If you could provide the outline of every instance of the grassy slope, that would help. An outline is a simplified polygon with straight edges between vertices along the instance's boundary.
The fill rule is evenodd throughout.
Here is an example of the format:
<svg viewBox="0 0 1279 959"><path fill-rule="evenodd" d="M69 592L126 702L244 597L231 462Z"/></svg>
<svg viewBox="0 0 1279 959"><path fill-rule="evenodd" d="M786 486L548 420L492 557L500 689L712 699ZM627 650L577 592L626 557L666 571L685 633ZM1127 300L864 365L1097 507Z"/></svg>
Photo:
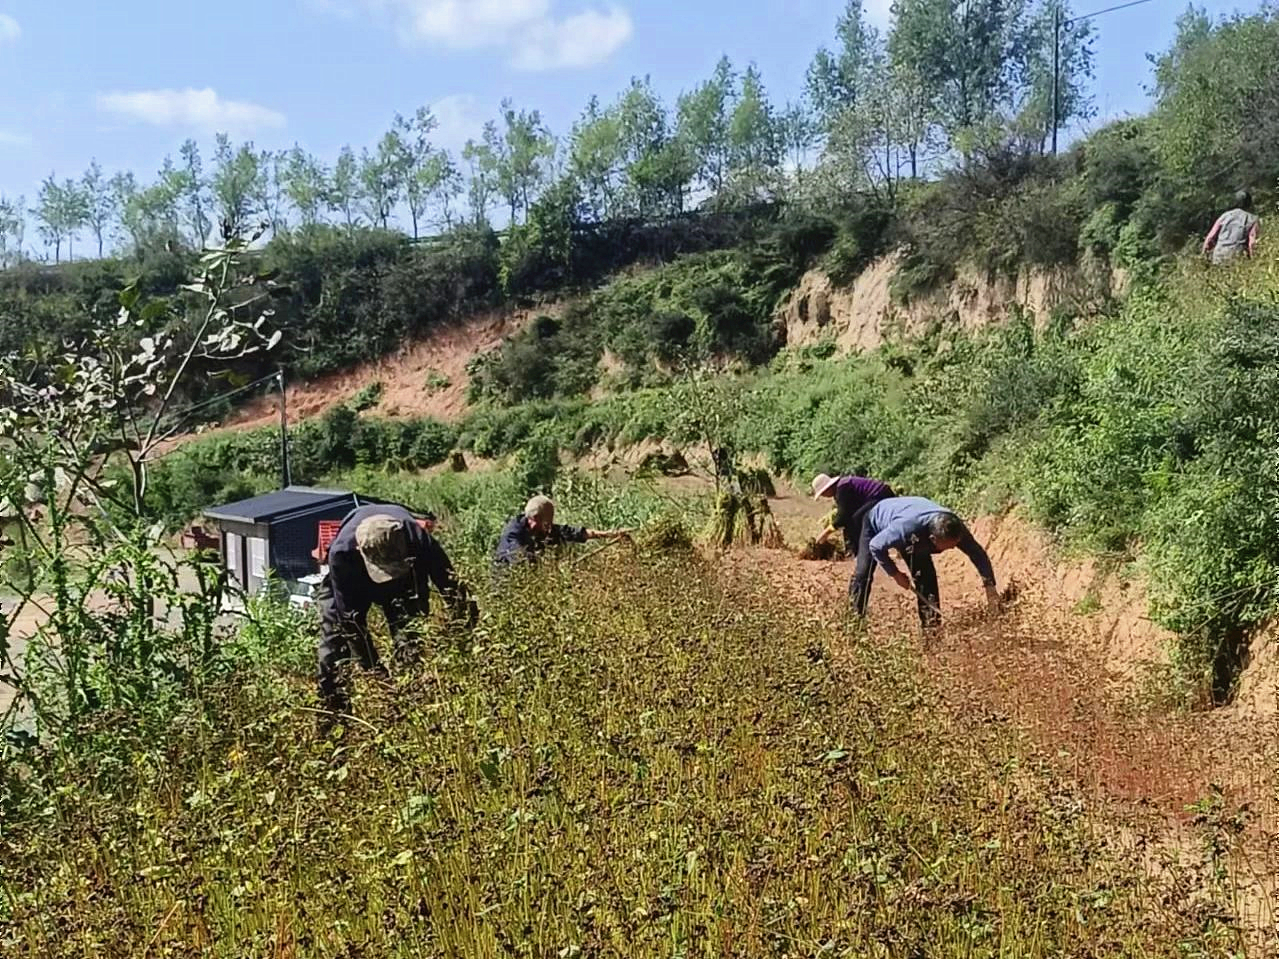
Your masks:
<svg viewBox="0 0 1279 959"><path fill-rule="evenodd" d="M281 625L246 639L270 664L208 689L159 745L116 740L113 753L128 761L68 760L58 792L33 797L0 841L4 897L0 941L10 955L287 956L553 955L1224 956L1233 937L1210 896L1163 895L1095 837L1080 799L1017 761L1017 743L1000 727L956 724L921 683L907 653L857 643L837 626L814 624L751 581L725 586L694 559L614 560L555 574L494 602L471 650L438 636L425 662L388 691L361 684L360 718L336 747L298 734L311 720L304 666L308 635Z"/></svg>

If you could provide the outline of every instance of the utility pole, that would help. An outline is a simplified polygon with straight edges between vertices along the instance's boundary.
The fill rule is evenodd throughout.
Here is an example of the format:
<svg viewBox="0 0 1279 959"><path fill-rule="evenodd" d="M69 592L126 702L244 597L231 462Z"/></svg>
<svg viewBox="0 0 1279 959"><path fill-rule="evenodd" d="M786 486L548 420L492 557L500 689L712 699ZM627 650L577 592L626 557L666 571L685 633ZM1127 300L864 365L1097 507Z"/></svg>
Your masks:
<svg viewBox="0 0 1279 959"><path fill-rule="evenodd" d="M291 468L289 452L285 373L281 368L277 373L277 380L280 396L280 453L282 488L288 488L291 484Z"/></svg>
<svg viewBox="0 0 1279 959"><path fill-rule="evenodd" d="M1059 106L1060 61L1060 31L1062 22L1060 3L1054 6L1053 45L1053 60L1051 117L1052 121L1051 144L1052 155L1056 155L1058 147Z"/></svg>

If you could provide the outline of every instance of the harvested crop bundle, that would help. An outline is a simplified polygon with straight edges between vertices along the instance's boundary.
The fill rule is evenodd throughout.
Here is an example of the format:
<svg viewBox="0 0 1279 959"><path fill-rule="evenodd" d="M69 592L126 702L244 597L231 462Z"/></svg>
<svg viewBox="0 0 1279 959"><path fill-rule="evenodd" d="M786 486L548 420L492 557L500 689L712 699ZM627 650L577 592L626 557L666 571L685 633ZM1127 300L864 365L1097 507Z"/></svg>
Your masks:
<svg viewBox="0 0 1279 959"><path fill-rule="evenodd" d="M743 493L771 497L776 497L776 489L771 476L767 470L762 468L746 468L738 471L737 476L738 483Z"/></svg>
<svg viewBox="0 0 1279 959"><path fill-rule="evenodd" d="M710 545L720 549L727 549L733 544L735 527L740 509L740 497L728 491L718 494L711 517L707 537Z"/></svg>
<svg viewBox="0 0 1279 959"><path fill-rule="evenodd" d="M635 537L637 544L645 551L665 553L690 551L693 546L692 537L683 521L675 516L663 515L645 526Z"/></svg>
<svg viewBox="0 0 1279 959"><path fill-rule="evenodd" d="M763 545L770 548L779 548L784 545L784 539L770 508L766 497L762 495L747 495L730 492L721 492L717 498L709 529L708 541L719 549L726 549L735 544L750 545Z"/></svg>
<svg viewBox="0 0 1279 959"><path fill-rule="evenodd" d="M819 543L816 539L810 539L797 553L799 559L809 561L832 561L842 558L844 554L841 544L829 541Z"/></svg>

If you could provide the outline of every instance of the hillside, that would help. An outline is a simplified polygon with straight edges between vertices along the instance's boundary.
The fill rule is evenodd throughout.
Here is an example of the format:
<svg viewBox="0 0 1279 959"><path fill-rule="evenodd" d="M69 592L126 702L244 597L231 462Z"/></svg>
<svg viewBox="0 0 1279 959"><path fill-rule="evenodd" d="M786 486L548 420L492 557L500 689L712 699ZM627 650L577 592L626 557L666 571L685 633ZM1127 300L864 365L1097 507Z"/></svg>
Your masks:
<svg viewBox="0 0 1279 959"><path fill-rule="evenodd" d="M193 151L99 213L127 237L109 257L65 263L84 186L50 179L37 206L53 265L8 252L12 203L0 203L0 759L0 953L27 956L458 956L1227 957L1279 955L1279 467L1279 246L1268 237L1279 183L1279 13L1271 9L1218 21L1189 10L1154 65L1151 112L1058 140L1091 120L1089 21L1042 2L961 6L899 0L885 30L872 29L854 0L806 70L803 103L771 103L759 69L728 62L669 103L639 78L555 137L536 110L510 102L455 164L424 109L330 167L298 148L274 157L223 137L207 176ZM813 558L829 504L806 491L815 473L868 475L952 509L989 553L999 588L951 518L910 535L964 545L937 558L943 624L921 631L929 567L916 551L907 577L875 574L868 617L851 615L847 560ZM437 514L429 538L406 518L385 535L417 546L388 560L372 544L309 594L321 513L346 514L351 500L335 488ZM281 486L278 375L286 377L290 481L330 489L215 522L240 551L173 548L201 511ZM557 521L585 528L532 563L495 565L497 538L533 494L554 496ZM1212 264L1202 238L1233 203L1232 230L1215 241L1235 259ZM207 245L215 210L226 242Z"/></svg>

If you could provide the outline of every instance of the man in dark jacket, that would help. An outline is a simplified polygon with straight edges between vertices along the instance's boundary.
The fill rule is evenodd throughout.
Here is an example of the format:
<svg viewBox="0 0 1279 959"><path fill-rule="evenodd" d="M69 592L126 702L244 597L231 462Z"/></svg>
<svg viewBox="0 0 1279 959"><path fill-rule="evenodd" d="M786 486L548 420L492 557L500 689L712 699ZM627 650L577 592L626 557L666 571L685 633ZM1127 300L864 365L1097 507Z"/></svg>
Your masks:
<svg viewBox="0 0 1279 959"><path fill-rule="evenodd" d="M939 626L941 621L939 588L933 555L958 547L969 558L981 577L990 607L998 605L995 576L988 555L957 515L924 497L898 497L880 501L868 512L863 523L855 570L850 585L850 598L855 614L862 619L866 615L874 566L879 565L901 588L915 591L921 624L926 630ZM891 555L892 550L900 553L910 569L909 575L898 568Z"/></svg>
<svg viewBox="0 0 1279 959"><path fill-rule="evenodd" d="M585 527L556 524L554 520L555 507L553 501L545 496L534 496L527 504L523 513L509 520L499 537L494 556L495 569L502 570L524 563L536 561L545 550L569 543L581 543L595 539L620 539L630 535L628 530L595 531Z"/></svg>
<svg viewBox="0 0 1279 959"><path fill-rule="evenodd" d="M834 498L836 506L835 514L830 524L817 539L818 544L825 543L838 529L843 533L846 553L851 556L857 556L861 530L866 513L878 502L897 495L887 483L857 474L832 477L826 474L819 474L812 482L814 499Z"/></svg>
<svg viewBox="0 0 1279 959"><path fill-rule="evenodd" d="M363 668L385 673L367 626L367 612L375 604L383 608L398 658L410 658L418 639L412 628L412 622L425 616L429 608L429 583L433 583L450 607L453 616L474 626L477 609L455 574L446 552L410 511L399 505L371 505L358 508L347 516L327 552L329 571L319 588L317 598L321 615L321 639L318 652L318 683L321 700L333 713L349 710L349 693L342 678L342 666L354 652Z"/></svg>

